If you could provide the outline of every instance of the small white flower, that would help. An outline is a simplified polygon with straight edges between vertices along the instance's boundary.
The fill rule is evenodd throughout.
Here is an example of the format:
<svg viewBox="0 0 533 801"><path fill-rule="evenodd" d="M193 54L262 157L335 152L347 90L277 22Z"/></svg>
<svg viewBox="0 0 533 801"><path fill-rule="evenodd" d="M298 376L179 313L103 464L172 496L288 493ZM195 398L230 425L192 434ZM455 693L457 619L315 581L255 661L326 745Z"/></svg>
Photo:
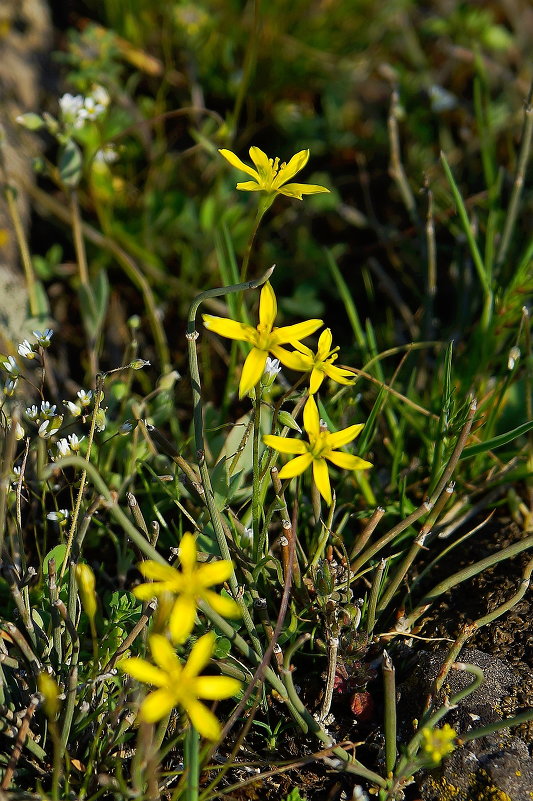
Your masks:
<svg viewBox="0 0 533 801"><path fill-rule="evenodd" d="M107 145L97 151L94 157L94 161L98 163L103 164L101 163L110 164L116 162L119 156L116 150L113 145Z"/></svg>
<svg viewBox="0 0 533 801"><path fill-rule="evenodd" d="M19 344L17 349L19 354L23 357L31 360L35 358L36 354L33 349L28 340L24 339L22 343Z"/></svg>
<svg viewBox="0 0 533 801"><path fill-rule="evenodd" d="M75 453L79 453L81 443L85 438L83 435L80 439L75 433L68 435L68 442L71 450Z"/></svg>
<svg viewBox="0 0 533 801"><path fill-rule="evenodd" d="M280 361L276 358L267 357L265 368L264 372L270 376L274 376L278 374L281 370Z"/></svg>
<svg viewBox="0 0 533 801"><path fill-rule="evenodd" d="M46 433L49 426L50 420L46 420L39 425L38 434L41 437L46 438L51 435Z"/></svg>
<svg viewBox="0 0 533 801"><path fill-rule="evenodd" d="M82 95L73 95L69 93L65 93L59 100L59 104L64 118L74 118L83 106L83 99Z"/></svg>
<svg viewBox="0 0 533 801"><path fill-rule="evenodd" d="M71 414L72 416L77 417L81 415L81 410L80 406L70 401L63 401L63 403L67 408Z"/></svg>
<svg viewBox="0 0 533 801"><path fill-rule="evenodd" d="M38 330L32 331L37 340L39 345L44 348L48 348L51 343L51 339L54 333L53 330L48 328L43 332Z"/></svg>
<svg viewBox="0 0 533 801"><path fill-rule="evenodd" d="M261 380L261 384L266 388L271 387L276 377L281 370L281 366L279 360L274 358L268 357L265 366Z"/></svg>
<svg viewBox="0 0 533 801"><path fill-rule="evenodd" d="M241 545L245 547L251 547L253 540L253 528L245 528L241 536Z"/></svg>
<svg viewBox="0 0 533 801"><path fill-rule="evenodd" d="M110 101L110 96L106 89L102 85L98 85L93 88L92 93L92 97L95 102L105 108L109 105Z"/></svg>
<svg viewBox="0 0 533 801"><path fill-rule="evenodd" d="M31 421L35 421L38 417L39 416L39 412L37 406L34 405L30 407L27 407L25 411L26 415Z"/></svg>
<svg viewBox="0 0 533 801"><path fill-rule="evenodd" d="M17 378L20 374L20 370L18 365L13 356L3 357L3 367L13 378Z"/></svg>
<svg viewBox="0 0 533 801"><path fill-rule="evenodd" d="M23 428L20 423L20 422L17 421L15 425L15 436L18 441L19 441L24 438L25 434L25 432ZM8 425L9 429L11 429L13 424L13 420L9 420L9 424Z"/></svg>
<svg viewBox="0 0 533 801"><path fill-rule="evenodd" d="M85 98L82 109L79 112L79 119L83 120L92 119L96 119L105 112L105 107L102 103L96 102L94 98L89 96Z"/></svg>
<svg viewBox="0 0 533 801"><path fill-rule="evenodd" d="M59 509L61 510L50 512L46 515L48 520L56 522L60 524L64 523L69 517L69 513L67 509Z"/></svg>
<svg viewBox="0 0 533 801"><path fill-rule="evenodd" d="M129 421L126 421L122 424L121 425L118 430L120 435L127 435L133 430L134 426L132 422L128 420Z"/></svg>
<svg viewBox="0 0 533 801"><path fill-rule="evenodd" d="M52 405L47 401L41 401L41 415L47 418L52 418L56 411L56 404Z"/></svg>
<svg viewBox="0 0 533 801"><path fill-rule="evenodd" d="M521 353L520 348L514 346L509 350L508 363L508 370L510 371L514 369L515 365L520 359Z"/></svg>
<svg viewBox="0 0 533 801"><path fill-rule="evenodd" d="M48 419L42 422L39 427L38 432L39 436L44 439L48 439L58 432L61 425L63 419L62 416L56 416L52 420Z"/></svg>
<svg viewBox="0 0 533 801"><path fill-rule="evenodd" d="M13 472L15 475L15 476L19 477L21 473L21 467L19 466L14 466L13 468Z"/></svg>
<svg viewBox="0 0 533 801"><path fill-rule="evenodd" d="M67 124L73 125L74 128L78 128L82 127L84 123L84 119L81 113L83 111L84 99L82 95L73 95L68 93L59 98L59 103L63 120Z"/></svg>
<svg viewBox="0 0 533 801"><path fill-rule="evenodd" d="M60 457L64 457L68 456L71 451L71 449L67 438L62 438L57 441L56 446Z"/></svg>
<svg viewBox="0 0 533 801"><path fill-rule="evenodd" d="M11 379L10 378L6 380L4 387L4 393L7 397L11 397L14 393L17 385L18 378Z"/></svg>
<svg viewBox="0 0 533 801"><path fill-rule="evenodd" d="M92 398L93 394L92 390L86 391L82 389L77 392L77 395L82 406L86 407L90 405Z"/></svg>

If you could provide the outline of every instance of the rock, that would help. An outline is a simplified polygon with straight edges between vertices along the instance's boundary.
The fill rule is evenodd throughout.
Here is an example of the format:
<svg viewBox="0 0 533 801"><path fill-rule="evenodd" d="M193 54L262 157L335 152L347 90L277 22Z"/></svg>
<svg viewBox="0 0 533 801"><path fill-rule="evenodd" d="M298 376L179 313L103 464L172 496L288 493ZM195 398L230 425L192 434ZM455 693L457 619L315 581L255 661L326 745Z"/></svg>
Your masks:
<svg viewBox="0 0 533 801"><path fill-rule="evenodd" d="M2 129L3 146L1 156L0 185L7 184L15 188L18 208L23 224L27 228L29 217L29 204L22 186L33 180L31 160L39 151L39 140L16 123L16 117L27 111L39 111L40 59L50 46L52 28L47 4L42 0L0 0L0 125ZM28 335L31 325L25 325L27 316L27 299L25 282L19 267L18 247L2 191L0 195L0 339L13 343ZM0 343L5 351L4 343Z"/></svg>
<svg viewBox="0 0 533 801"><path fill-rule="evenodd" d="M533 801L533 767L527 743L515 735L517 730L504 729L498 732L469 742L459 748L436 769L418 779L423 801L509 801ZM517 710L517 701L521 680L518 674L504 661L476 649L464 649L459 657L461 662L477 665L482 669L485 677L483 684L448 713L443 722L449 723L460 735L513 715ZM405 721L402 737L407 741L412 733L411 721L421 716L425 699L430 691L447 652L441 650L434 652L418 652L416 665L408 678L399 688L399 718ZM441 698L452 696L473 682L473 676L465 671L452 670L447 677Z"/></svg>

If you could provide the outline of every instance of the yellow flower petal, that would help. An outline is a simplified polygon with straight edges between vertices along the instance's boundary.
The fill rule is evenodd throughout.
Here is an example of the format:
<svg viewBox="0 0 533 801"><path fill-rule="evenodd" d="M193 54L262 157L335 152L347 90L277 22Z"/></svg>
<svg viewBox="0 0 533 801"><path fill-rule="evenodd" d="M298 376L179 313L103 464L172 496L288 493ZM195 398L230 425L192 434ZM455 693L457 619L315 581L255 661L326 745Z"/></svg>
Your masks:
<svg viewBox="0 0 533 801"><path fill-rule="evenodd" d="M250 175L258 180L259 178L257 172L253 168L246 164L237 156L233 152L226 149L219 149L219 153L234 167Z"/></svg>
<svg viewBox="0 0 533 801"><path fill-rule="evenodd" d="M204 635L194 644L189 657L183 669L183 676L189 679L198 675L201 671L208 663L214 649L215 636L213 632L209 632Z"/></svg>
<svg viewBox="0 0 533 801"><path fill-rule="evenodd" d="M273 346L270 351L280 362L290 369L302 372L309 372L312 368L312 359L297 351L288 351L280 346Z"/></svg>
<svg viewBox="0 0 533 801"><path fill-rule="evenodd" d="M301 474L306 470L313 461L312 453L308 452L303 455L299 456L290 461L280 470L279 475L280 479L289 479Z"/></svg>
<svg viewBox="0 0 533 801"><path fill-rule="evenodd" d="M161 564L153 560L147 560L138 564L138 568L142 575L146 578L163 582L172 582L176 577L177 572L173 566Z"/></svg>
<svg viewBox="0 0 533 801"><path fill-rule="evenodd" d="M133 678L142 682L160 687L164 687L167 683L167 677L166 673L142 658L136 657L132 657L121 660L117 666L121 671L126 673Z"/></svg>
<svg viewBox="0 0 533 801"><path fill-rule="evenodd" d="M266 154L259 148L253 145L249 150L250 157L254 163L262 183L270 184L273 176L273 168Z"/></svg>
<svg viewBox="0 0 533 801"><path fill-rule="evenodd" d="M324 371L314 368L311 373L310 380L309 391L311 395L314 395L319 389L324 379L325 375Z"/></svg>
<svg viewBox="0 0 533 801"><path fill-rule="evenodd" d="M264 191L264 188L261 183L257 183L256 181L248 181L244 182L240 182L236 184L236 189L243 191Z"/></svg>
<svg viewBox="0 0 533 801"><path fill-rule="evenodd" d="M244 363L239 384L239 397L243 398L251 389L257 385L264 371L268 356L268 352L257 348L253 348L248 355Z"/></svg>
<svg viewBox="0 0 533 801"><path fill-rule="evenodd" d="M153 634L149 636L149 644L152 657L157 666L167 673L176 671L181 673L182 664L178 658L173 647L167 639L167 638L159 634Z"/></svg>
<svg viewBox="0 0 533 801"><path fill-rule="evenodd" d="M293 156L285 166L280 168L276 177L272 185L272 189L278 190L281 185L284 184L297 174L306 164L309 158L310 153L309 150L302 150Z"/></svg>
<svg viewBox="0 0 533 801"><path fill-rule="evenodd" d="M327 465L325 459L320 458L313 460L313 475L315 483L320 493L328 505L331 505L332 501L332 496Z"/></svg>
<svg viewBox="0 0 533 801"><path fill-rule="evenodd" d="M189 595L179 595L173 606L169 619L169 630L173 643L180 644L185 642L193 630L196 618L196 603L194 598Z"/></svg>
<svg viewBox="0 0 533 801"><path fill-rule="evenodd" d="M179 551L179 558L182 569L185 572L192 572L197 566L197 550L195 537L189 532L185 532L180 542Z"/></svg>
<svg viewBox="0 0 533 801"><path fill-rule="evenodd" d="M324 322L318 319L311 319L294 325L277 328L273 330L270 339L270 348L276 345L289 343L293 344L300 339L304 338L315 332Z"/></svg>
<svg viewBox="0 0 533 801"><path fill-rule="evenodd" d="M336 432L329 434L327 440L329 446L333 449L339 448L354 440L360 433L364 427L364 424L356 424Z"/></svg>
<svg viewBox="0 0 533 801"><path fill-rule="evenodd" d="M201 736L209 740L217 741L220 736L221 730L220 723L212 712L203 704L200 701L191 699L187 704L186 711L192 723Z"/></svg>
<svg viewBox="0 0 533 801"><path fill-rule="evenodd" d="M305 345L299 341L294 341L293 345L297 350L305 356L309 358L310 364L311 366L314 362L314 355L312 350ZM310 365L309 370L312 369Z"/></svg>
<svg viewBox="0 0 533 801"><path fill-rule="evenodd" d="M328 356L331 350L332 342L332 333L330 328L326 328L320 335L318 342L317 351L317 357L321 362Z"/></svg>
<svg viewBox="0 0 533 801"><path fill-rule="evenodd" d="M308 448L305 442L301 440L273 435L263 435L263 443L281 453L290 454L303 454L307 452Z"/></svg>
<svg viewBox="0 0 533 801"><path fill-rule="evenodd" d="M210 605L213 610L223 617L232 618L237 618L241 616L241 611L236 601L224 595L220 595L210 590L205 590L202 594L203 599Z"/></svg>
<svg viewBox="0 0 533 801"><path fill-rule="evenodd" d="M232 563L228 560L218 560L207 564L203 564L197 568L196 575L196 580L198 585L206 587L226 581L231 576L232 570Z"/></svg>
<svg viewBox="0 0 533 801"><path fill-rule="evenodd" d="M139 712L139 718L147 723L154 723L160 720L170 713L176 704L176 700L174 694L167 688L162 688L151 693L145 698L141 704Z"/></svg>
<svg viewBox="0 0 533 801"><path fill-rule="evenodd" d="M344 368L339 368L329 363L324 363L323 366L324 373L330 378L336 382L341 384L350 385L354 383L355 375L350 371L342 369Z"/></svg>
<svg viewBox="0 0 533 801"><path fill-rule="evenodd" d="M210 700L218 700L231 697L239 692L241 688L241 682L236 679L225 676L200 676L195 681L195 690L199 698Z"/></svg>
<svg viewBox="0 0 533 801"><path fill-rule="evenodd" d="M133 589L133 595L138 599L144 601L149 601L153 598L169 590L161 583L145 583L140 585L139 585Z"/></svg>
<svg viewBox="0 0 533 801"><path fill-rule="evenodd" d="M260 294L259 317L259 322L262 330L272 330L277 313L277 303L275 294L270 282L266 282L262 289Z"/></svg>
<svg viewBox="0 0 533 801"><path fill-rule="evenodd" d="M254 344L257 338L257 330L248 325L226 318L217 317L209 314L203 314L204 327L220 335L231 339L248 342Z"/></svg>
<svg viewBox="0 0 533 801"><path fill-rule="evenodd" d="M317 437L320 433L320 420L317 405L312 395L307 401L304 407L303 416L304 427L310 438Z"/></svg>
<svg viewBox="0 0 533 801"><path fill-rule="evenodd" d="M330 191L328 188L318 185L291 183L281 187L276 191L286 196L301 199L304 194L306 195L324 193L329 193Z"/></svg>
<svg viewBox="0 0 533 801"><path fill-rule="evenodd" d="M338 451L332 451L326 455L326 458L335 465L344 469L351 470L360 470L367 469L373 466L370 462L364 460L354 455Z"/></svg>

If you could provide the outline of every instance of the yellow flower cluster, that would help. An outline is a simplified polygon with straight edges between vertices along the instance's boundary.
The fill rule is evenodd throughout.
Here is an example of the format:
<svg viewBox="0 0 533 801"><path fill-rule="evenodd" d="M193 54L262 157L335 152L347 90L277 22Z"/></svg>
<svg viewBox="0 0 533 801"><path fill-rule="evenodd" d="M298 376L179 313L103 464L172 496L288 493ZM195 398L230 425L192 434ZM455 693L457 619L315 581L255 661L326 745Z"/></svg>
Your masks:
<svg viewBox="0 0 533 801"><path fill-rule="evenodd" d="M372 467L371 463L352 455L336 450L354 439L363 428L362 424L354 425L335 433L330 433L321 425L317 407L314 397L326 376L339 383L347 385L352 384L351 371L334 366L338 348L332 348L332 334L329 328L324 330L320 336L316 354L299 340L315 332L324 322L318 318L277 329L274 325L277 313L277 300L271 285L268 281L261 290L259 309L259 324L255 327L230 319L218 317L208 314L203 315L204 324L206 328L230 339L247 342L252 346L243 366L239 387L239 395L241 399L259 383L270 353L287 367L310 374L309 396L304 409L304 426L309 442L291 438L269 435L263 437L264 443L282 453L296 454L297 458L285 465L280 472L280 478L291 478L300 474L312 465L314 480L319 491L328 504L333 502L326 459L342 469L360 470ZM283 348L284 343L292 345L293 352Z"/></svg>
<svg viewBox="0 0 533 801"><path fill-rule="evenodd" d="M440 728L431 728L427 727L422 730L422 752L430 759L433 766L438 765L444 757L452 753L455 748L454 742L457 736L456 732L449 724L445 724Z"/></svg>
<svg viewBox="0 0 533 801"><path fill-rule="evenodd" d="M193 647L186 663L182 663L171 644L164 635L154 633L149 638L149 647L154 665L144 659L133 657L122 660L119 664L120 669L134 678L158 688L144 699L139 710L140 719L151 724L161 719L177 706L181 706L200 734L215 741L220 735L220 724L214 715L199 699L218 700L234 696L240 688L240 682L229 677L198 676L211 658L215 642L214 634L210 632L199 639ZM144 577L153 580L135 587L134 595L141 600L173 598L168 624L171 639L176 644L184 643L190 635L195 623L197 602L202 599L223 617L239 617L241 612L236 602L218 594L209 588L228 579L233 568L229 560L221 560L198 566L195 537L188 532L183 535L179 551L181 570L150 560L140 563L139 568Z"/></svg>

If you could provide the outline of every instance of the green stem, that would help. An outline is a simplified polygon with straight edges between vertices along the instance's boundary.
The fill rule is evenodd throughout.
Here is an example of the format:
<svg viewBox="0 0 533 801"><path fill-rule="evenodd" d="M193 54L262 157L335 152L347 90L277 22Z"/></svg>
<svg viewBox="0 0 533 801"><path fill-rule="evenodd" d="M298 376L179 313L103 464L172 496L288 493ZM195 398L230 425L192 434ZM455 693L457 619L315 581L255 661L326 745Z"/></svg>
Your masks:
<svg viewBox="0 0 533 801"><path fill-rule="evenodd" d="M384 701L384 722L385 744L385 766L388 777L392 774L396 760L397 748L397 732L396 711L397 703L396 696L395 669L388 652L384 650L382 667L383 673Z"/></svg>
<svg viewBox="0 0 533 801"><path fill-rule="evenodd" d="M525 175L531 149L533 134L533 107L532 103L533 93L533 88L532 86L524 110L524 123L522 136L522 140L515 179L504 225L504 228L497 256L497 263L500 267L505 261L516 222L519 205L523 189Z"/></svg>
<svg viewBox="0 0 533 801"><path fill-rule="evenodd" d="M9 185L6 189L5 194L8 210L13 226L22 262L27 286L30 309L31 316L36 318L39 314L39 306L37 290L37 283L29 249L18 207L15 198L14 191Z"/></svg>
<svg viewBox="0 0 533 801"><path fill-rule="evenodd" d="M246 282L250 258L254 241L262 219L264 215L270 206L272 201L266 204L263 200L258 207L252 231L248 240L241 268L240 281L242 283ZM243 291L241 290L233 290L236 291Z"/></svg>
<svg viewBox="0 0 533 801"><path fill-rule="evenodd" d="M252 450L253 472L252 505L253 552L253 560L256 564L258 559L263 557L263 553L259 553L261 526L261 483L259 459L259 441L261 421L261 389L258 384L255 389L254 400L254 414Z"/></svg>
<svg viewBox="0 0 533 801"><path fill-rule="evenodd" d="M199 787L199 734L191 723L185 735L184 754L184 764L187 774L187 779L185 787L185 797L186 801L198 801Z"/></svg>
<svg viewBox="0 0 533 801"><path fill-rule="evenodd" d="M65 573L68 562L76 529L86 481L87 473L87 466L90 462L90 457L96 426L97 414L100 406L102 393L104 382L104 375L99 375L96 382L94 407L91 419L91 424L88 436L87 452L85 458L86 465L82 471L78 493L67 540L66 550L61 569L59 580L60 585Z"/></svg>
<svg viewBox="0 0 533 801"><path fill-rule="evenodd" d="M270 268L261 278L254 281L208 290L198 295L191 305L188 316L186 337L187 341L193 399L193 420L196 454L207 506L222 558L231 562L231 557L219 511L216 505L205 455L203 416L203 407L201 393L201 384L196 345L196 340L199 335L196 329L196 315L199 307L206 299L256 288L264 284L269 278L274 268ZM246 605L240 595L234 569L229 581L231 590L241 609L243 620L257 652L262 653L261 646L256 634L254 625Z"/></svg>

